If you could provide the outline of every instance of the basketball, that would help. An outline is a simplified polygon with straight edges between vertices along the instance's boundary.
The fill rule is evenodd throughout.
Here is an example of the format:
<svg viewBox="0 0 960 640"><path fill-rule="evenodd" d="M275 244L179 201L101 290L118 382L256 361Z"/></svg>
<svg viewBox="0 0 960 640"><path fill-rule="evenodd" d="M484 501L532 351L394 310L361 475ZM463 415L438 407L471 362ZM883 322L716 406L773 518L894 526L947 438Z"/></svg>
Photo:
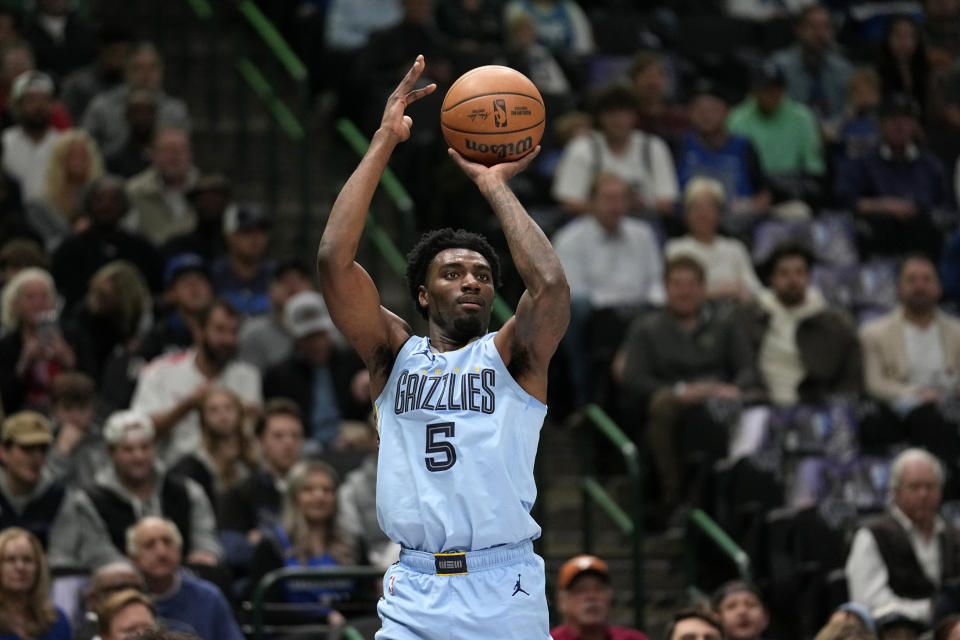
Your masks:
<svg viewBox="0 0 960 640"><path fill-rule="evenodd" d="M517 160L535 148L541 140L545 125L545 110L542 98L532 81L518 71L505 66L489 65L475 68L465 73L453 83L445 95L441 109L441 129L447 144L467 159L488 165Z"/></svg>

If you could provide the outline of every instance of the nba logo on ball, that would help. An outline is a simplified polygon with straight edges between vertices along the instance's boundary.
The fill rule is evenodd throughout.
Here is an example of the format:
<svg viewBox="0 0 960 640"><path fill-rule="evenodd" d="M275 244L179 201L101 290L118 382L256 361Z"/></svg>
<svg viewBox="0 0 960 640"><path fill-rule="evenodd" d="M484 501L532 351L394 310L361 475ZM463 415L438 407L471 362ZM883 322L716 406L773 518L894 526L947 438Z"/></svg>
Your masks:
<svg viewBox="0 0 960 640"><path fill-rule="evenodd" d="M441 109L441 129L448 144L466 158L489 165L518 159L534 149L541 140L545 125L545 111L542 98L536 87L526 76L511 68L497 65L487 65L470 70L457 79L446 93Z"/></svg>

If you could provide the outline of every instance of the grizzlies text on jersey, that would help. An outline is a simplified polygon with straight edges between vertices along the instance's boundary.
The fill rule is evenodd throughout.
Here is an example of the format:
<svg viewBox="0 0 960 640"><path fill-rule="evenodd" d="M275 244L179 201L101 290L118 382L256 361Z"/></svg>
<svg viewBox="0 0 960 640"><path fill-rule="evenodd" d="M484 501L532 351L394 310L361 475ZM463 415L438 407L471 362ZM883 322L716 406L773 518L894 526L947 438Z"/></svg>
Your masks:
<svg viewBox="0 0 960 640"><path fill-rule="evenodd" d="M520 387L507 370L490 333L458 350L440 353L431 350L428 337L410 337L400 350L384 390L376 402L380 444L377 484L378 523L386 534L405 548L429 552L472 551L539 538L540 528L529 513L537 495L533 472L540 431L547 407Z"/></svg>

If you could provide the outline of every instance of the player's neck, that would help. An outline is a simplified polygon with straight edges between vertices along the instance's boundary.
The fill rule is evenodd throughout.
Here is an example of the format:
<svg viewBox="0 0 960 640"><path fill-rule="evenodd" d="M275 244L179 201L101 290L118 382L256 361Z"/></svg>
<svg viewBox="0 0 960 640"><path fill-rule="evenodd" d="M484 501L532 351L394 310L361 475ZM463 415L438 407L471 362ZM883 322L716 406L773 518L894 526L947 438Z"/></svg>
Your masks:
<svg viewBox="0 0 960 640"><path fill-rule="evenodd" d="M465 341L450 339L440 335L431 335L428 340L430 350L436 353L441 353L458 350L466 346L481 337L475 336Z"/></svg>

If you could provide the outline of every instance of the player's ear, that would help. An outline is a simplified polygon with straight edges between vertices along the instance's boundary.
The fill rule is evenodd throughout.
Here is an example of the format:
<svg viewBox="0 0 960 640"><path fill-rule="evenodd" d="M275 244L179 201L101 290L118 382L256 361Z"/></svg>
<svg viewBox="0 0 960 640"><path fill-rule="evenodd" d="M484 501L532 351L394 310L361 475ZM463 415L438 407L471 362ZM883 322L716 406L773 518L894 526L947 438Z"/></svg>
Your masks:
<svg viewBox="0 0 960 640"><path fill-rule="evenodd" d="M420 285L418 291L418 303L421 307L425 308L428 306L429 296L425 285Z"/></svg>

